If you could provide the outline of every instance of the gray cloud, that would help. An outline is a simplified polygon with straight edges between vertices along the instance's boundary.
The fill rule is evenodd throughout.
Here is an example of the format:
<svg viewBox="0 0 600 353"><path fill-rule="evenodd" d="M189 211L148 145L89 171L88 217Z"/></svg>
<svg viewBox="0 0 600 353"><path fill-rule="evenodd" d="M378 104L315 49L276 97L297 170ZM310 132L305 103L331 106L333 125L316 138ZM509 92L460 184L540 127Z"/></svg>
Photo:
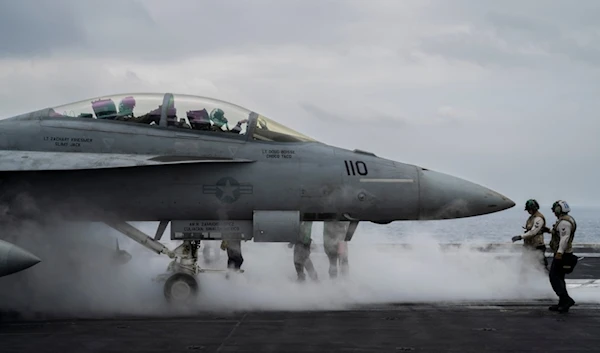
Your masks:
<svg viewBox="0 0 600 353"><path fill-rule="evenodd" d="M50 5L27 0L4 3L0 16L0 57L25 57L33 55L93 55L97 57L137 58L174 61L219 50L227 52L251 52L258 47L267 47L275 50L282 45L304 45L325 48L334 48L341 53L349 51L349 44L385 44L399 58L412 59L407 50L413 41L426 52L460 60L469 60L481 65L497 64L514 66L531 65L545 61L544 54L557 54L594 64L598 56L598 36L584 44L576 42L574 31L597 25L592 14L600 14L600 5L593 1L582 0L574 10L573 5L549 4L540 5L534 1L507 1L497 4L459 0L451 4L443 2L394 4L373 0L368 7L361 1L293 1L259 0L251 2L223 2L183 0L176 4L154 0L145 1L127 0L56 0ZM458 22L470 26L470 33L428 33L424 24L410 19L409 15L429 17L432 25L443 26ZM374 15L382 18L371 22Z"/></svg>
<svg viewBox="0 0 600 353"><path fill-rule="evenodd" d="M534 39L539 40L549 40L560 36L560 31L558 27L542 20L515 14L511 14L494 11L490 11L485 15L485 19L499 32L513 33L517 36L521 35L524 33L528 34L526 40L530 40Z"/></svg>
<svg viewBox="0 0 600 353"><path fill-rule="evenodd" d="M0 57L28 57L49 54L67 48L81 48L87 43L84 32L85 28L84 24L78 21L72 21L77 15L66 2L61 0L50 2L44 2L28 0L4 1L0 5Z"/></svg>
<svg viewBox="0 0 600 353"><path fill-rule="evenodd" d="M520 53L516 49L503 48L501 43L494 42L494 38L478 33L476 34L454 34L429 38L423 40L420 48L425 52L436 55L441 55L442 58L466 61L483 66L499 66L504 67L527 66L529 67L534 66L543 58L543 55L528 55Z"/></svg>
<svg viewBox="0 0 600 353"><path fill-rule="evenodd" d="M407 127L409 124L405 118L401 117L395 117L381 112L375 107L361 111L340 113L335 113L321 108L310 103L305 102L299 104L303 109L314 117L319 121L338 123L349 124L355 127L384 124L380 126L397 127Z"/></svg>
<svg viewBox="0 0 600 353"><path fill-rule="evenodd" d="M494 2L474 0L404 1L201 1L183 0L173 4L161 0L135 1L53 1L52 9L26 0L4 3L0 16L13 22L0 22L0 81L8 83L0 86L0 116L7 116L34 109L116 92L165 91L211 96L238 103L329 144L372 151L379 155L455 174L492 187L512 197L534 194L550 199L562 197L600 203L600 193L595 186L600 170L593 161L597 160L600 101L598 58L600 26L596 20L600 7L598 1L558 2L509 0ZM562 157L568 167L533 177L526 176L534 157L550 168Z"/></svg>
<svg viewBox="0 0 600 353"><path fill-rule="evenodd" d="M485 66L516 67L555 68L560 63L564 64L573 60L583 62L597 67L600 54L600 39L597 35L600 25L592 20L594 14L600 14L600 2L583 0L576 5L564 3L543 3L536 1L504 1L493 4L482 2L478 4L467 0L460 0L447 6L441 5L441 9L453 20L459 19L468 30L458 32L424 36L419 46L421 50L450 59L466 61ZM437 19L442 23L447 23L448 19Z"/></svg>
<svg viewBox="0 0 600 353"><path fill-rule="evenodd" d="M31 0L5 3L0 14L0 28L5 35L0 35L0 57L26 57L32 55L76 55L83 53L100 57L140 57L146 60L165 60L172 61L217 50L244 52L258 46L274 46L283 44L304 43L318 45L334 45L344 38L338 26L340 22L351 21L359 16L359 12L339 1L324 0L319 2L260 0L249 2L204 1L182 0L176 3L152 0L147 1L127 0L93 0L89 1L57 0L50 5L42 5Z"/></svg>

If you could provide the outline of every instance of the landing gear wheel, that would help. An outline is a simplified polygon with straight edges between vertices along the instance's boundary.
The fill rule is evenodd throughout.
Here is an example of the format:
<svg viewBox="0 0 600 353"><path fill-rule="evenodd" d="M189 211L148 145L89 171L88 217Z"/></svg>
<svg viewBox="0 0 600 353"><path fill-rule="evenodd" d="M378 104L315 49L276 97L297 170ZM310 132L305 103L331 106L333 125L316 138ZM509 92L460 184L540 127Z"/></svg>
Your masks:
<svg viewBox="0 0 600 353"><path fill-rule="evenodd" d="M198 292L198 283L195 277L189 274L179 272L181 273L176 273L169 277L164 285L164 295L167 300L172 303L189 303L194 298L195 298Z"/></svg>

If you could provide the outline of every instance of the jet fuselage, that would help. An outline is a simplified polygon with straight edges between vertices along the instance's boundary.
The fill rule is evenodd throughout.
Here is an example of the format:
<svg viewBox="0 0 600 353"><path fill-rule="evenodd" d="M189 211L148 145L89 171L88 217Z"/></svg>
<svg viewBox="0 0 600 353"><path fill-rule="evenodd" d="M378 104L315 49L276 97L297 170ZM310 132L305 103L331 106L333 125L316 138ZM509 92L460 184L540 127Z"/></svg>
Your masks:
<svg viewBox="0 0 600 353"><path fill-rule="evenodd" d="M9 196L13 214L20 212L50 213L59 211L69 220L101 220L108 217L131 221L147 221L185 219L228 219L251 220L254 210L300 210L303 219L316 221L353 219L383 223L400 220L417 220L458 218L495 212L512 206L512 201L486 188L446 175L379 157L367 152L346 150L316 142L275 142L251 141L226 132L216 132L211 135L203 135L180 129L162 129L131 123L91 120L75 121L71 118L58 118L39 115L39 119L3 121L0 136L0 149L7 151L31 151L60 153L59 161L48 162L77 165L77 159L87 153L136 155L167 155L171 158L198 157L223 162L154 165L116 168L104 168L99 162L96 168L57 170L41 170L40 161L34 170L5 171L0 174L2 195ZM243 159L249 162L230 162L231 159ZM21 157L20 162L26 165L28 158Z"/></svg>

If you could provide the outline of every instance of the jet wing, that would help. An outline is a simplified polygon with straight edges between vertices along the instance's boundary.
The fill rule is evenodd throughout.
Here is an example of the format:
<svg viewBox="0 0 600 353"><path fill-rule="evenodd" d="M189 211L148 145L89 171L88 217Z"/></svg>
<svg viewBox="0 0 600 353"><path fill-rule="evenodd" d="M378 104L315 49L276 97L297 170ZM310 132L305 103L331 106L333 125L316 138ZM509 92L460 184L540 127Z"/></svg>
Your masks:
<svg viewBox="0 0 600 353"><path fill-rule="evenodd" d="M143 166L181 164L208 163L242 163L255 162L252 160L227 158L191 156L163 155L126 154L104 153L62 152L20 151L5 151L0 151L0 171L29 171L76 170L118 168Z"/></svg>

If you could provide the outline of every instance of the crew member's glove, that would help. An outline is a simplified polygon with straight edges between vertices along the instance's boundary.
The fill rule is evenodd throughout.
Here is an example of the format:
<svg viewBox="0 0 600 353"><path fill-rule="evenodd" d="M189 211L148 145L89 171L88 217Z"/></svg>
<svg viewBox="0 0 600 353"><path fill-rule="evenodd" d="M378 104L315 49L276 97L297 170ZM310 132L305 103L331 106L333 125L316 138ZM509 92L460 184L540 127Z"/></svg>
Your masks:
<svg viewBox="0 0 600 353"><path fill-rule="evenodd" d="M545 233L551 233L551 231L548 227L544 226L542 229L542 232Z"/></svg>
<svg viewBox="0 0 600 353"><path fill-rule="evenodd" d="M517 241L522 240L522 236L520 235L512 237L512 241L513 243Z"/></svg>
<svg viewBox="0 0 600 353"><path fill-rule="evenodd" d="M556 253L554 257L555 259L560 260L562 259L562 253Z"/></svg>

